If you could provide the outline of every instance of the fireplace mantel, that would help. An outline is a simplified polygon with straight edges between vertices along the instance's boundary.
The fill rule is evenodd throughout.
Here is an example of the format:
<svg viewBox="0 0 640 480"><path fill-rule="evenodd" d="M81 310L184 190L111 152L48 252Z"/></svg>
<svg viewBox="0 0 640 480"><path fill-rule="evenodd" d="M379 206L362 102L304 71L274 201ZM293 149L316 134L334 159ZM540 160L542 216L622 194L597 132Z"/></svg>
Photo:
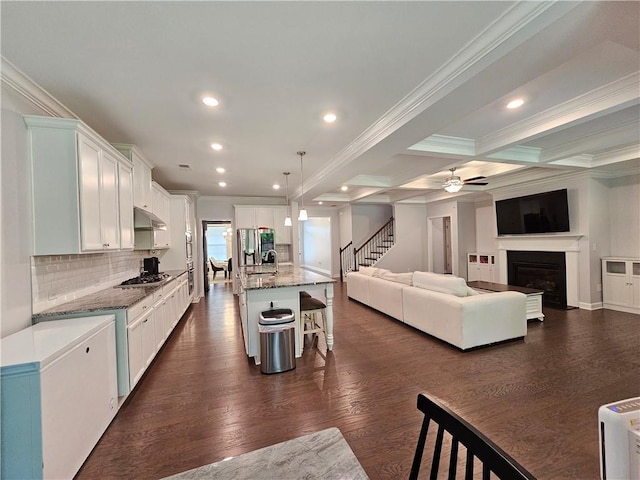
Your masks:
<svg viewBox="0 0 640 480"><path fill-rule="evenodd" d="M507 251L536 251L565 252L566 262L566 273L567 305L579 307L579 264L580 240L585 236L581 234L560 234L558 235L525 235L497 237L498 261L500 283L506 284L508 276L507 269Z"/></svg>
<svg viewBox="0 0 640 480"><path fill-rule="evenodd" d="M539 235L507 236L497 237L497 242L498 250L514 250L545 251L553 251L576 252L580 251L579 240L585 235Z"/></svg>

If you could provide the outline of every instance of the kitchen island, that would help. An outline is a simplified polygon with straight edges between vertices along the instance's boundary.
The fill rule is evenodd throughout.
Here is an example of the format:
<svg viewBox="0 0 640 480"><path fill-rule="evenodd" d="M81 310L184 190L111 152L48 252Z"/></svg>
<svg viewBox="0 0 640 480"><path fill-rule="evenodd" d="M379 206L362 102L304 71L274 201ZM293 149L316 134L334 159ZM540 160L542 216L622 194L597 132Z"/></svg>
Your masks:
<svg viewBox="0 0 640 480"><path fill-rule="evenodd" d="M296 323L296 340L295 353L296 357L301 357L303 350L303 346L299 332L300 307L299 296L300 291L307 291L312 295L316 292L321 291L325 297L326 311L326 327L327 349L331 350L334 342L333 331L333 285L336 281L331 278L300 268L286 265L278 267L278 272L274 274L272 266L241 267L239 274L240 286L239 295L240 313L246 353L249 357L253 357L256 365L260 364L260 342L258 326L260 313L271 308L289 308L294 312Z"/></svg>

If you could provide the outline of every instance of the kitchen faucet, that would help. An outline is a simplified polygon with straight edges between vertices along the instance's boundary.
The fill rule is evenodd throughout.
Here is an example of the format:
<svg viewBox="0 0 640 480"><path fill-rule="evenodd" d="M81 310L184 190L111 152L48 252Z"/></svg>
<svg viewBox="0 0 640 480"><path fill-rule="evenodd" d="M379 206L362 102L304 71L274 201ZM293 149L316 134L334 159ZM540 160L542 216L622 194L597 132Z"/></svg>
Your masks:
<svg viewBox="0 0 640 480"><path fill-rule="evenodd" d="M265 254L265 259L268 259L271 252L272 253L273 253L275 269L275 272L273 273L277 273L278 271L278 255L276 251L277 250L272 249L270 250L268 250Z"/></svg>

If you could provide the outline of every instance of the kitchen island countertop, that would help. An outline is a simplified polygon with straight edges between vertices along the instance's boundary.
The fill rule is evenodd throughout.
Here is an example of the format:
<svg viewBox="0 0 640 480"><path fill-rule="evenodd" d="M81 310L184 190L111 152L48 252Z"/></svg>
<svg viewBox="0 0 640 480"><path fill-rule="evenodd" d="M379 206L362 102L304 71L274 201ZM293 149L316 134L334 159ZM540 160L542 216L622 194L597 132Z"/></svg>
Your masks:
<svg viewBox="0 0 640 480"><path fill-rule="evenodd" d="M264 266L255 266L259 268L253 271L247 270L244 266L240 276L243 289L247 290L277 288L308 285L318 285L330 283L335 283L334 279L300 268L288 265L280 266L277 273L271 273L275 269L271 266L264 267Z"/></svg>
<svg viewBox="0 0 640 480"><path fill-rule="evenodd" d="M120 288L116 286L109 287L37 313L32 315L32 319L36 320L45 317L58 317L62 315L109 310L127 309L154 292L168 282L182 275L187 270L174 270L163 272L170 275L170 278L158 285L147 287L138 287Z"/></svg>

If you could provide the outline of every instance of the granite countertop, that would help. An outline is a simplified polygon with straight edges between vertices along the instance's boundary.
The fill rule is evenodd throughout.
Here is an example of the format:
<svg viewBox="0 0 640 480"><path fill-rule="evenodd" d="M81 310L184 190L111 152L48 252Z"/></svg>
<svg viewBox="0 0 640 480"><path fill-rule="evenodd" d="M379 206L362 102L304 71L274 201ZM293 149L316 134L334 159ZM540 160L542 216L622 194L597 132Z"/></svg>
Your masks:
<svg viewBox="0 0 640 480"><path fill-rule="evenodd" d="M37 319L43 317L58 316L66 314L72 314L105 310L127 309L154 292L162 286L183 274L186 273L186 270L172 270L163 272L169 274L169 278L158 285L146 287L137 287L121 288L114 286L103 289L93 293L59 305L32 315L32 319Z"/></svg>
<svg viewBox="0 0 640 480"><path fill-rule="evenodd" d="M295 286L334 283L334 279L300 268L287 265L279 267L277 274L273 274L274 266L270 265L266 266L255 266L248 270L244 267L240 272L240 278L242 286L245 290L276 288L281 288ZM262 272L259 274L249 274L249 272Z"/></svg>
<svg viewBox="0 0 640 480"><path fill-rule="evenodd" d="M339 429L334 427L319 432L310 434L250 452L215 463L200 467L168 477L164 480L189 480L218 478L232 480L308 479L323 480L331 479L352 480L367 480L368 477Z"/></svg>

